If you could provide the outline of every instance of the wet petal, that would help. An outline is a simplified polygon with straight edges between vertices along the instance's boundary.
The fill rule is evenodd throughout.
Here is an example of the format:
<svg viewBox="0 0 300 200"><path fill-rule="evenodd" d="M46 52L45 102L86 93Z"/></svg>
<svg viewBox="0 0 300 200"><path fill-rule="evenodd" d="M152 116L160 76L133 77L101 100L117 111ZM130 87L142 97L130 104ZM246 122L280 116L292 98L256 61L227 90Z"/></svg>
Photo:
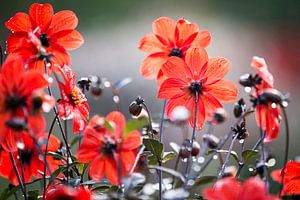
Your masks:
<svg viewBox="0 0 300 200"><path fill-rule="evenodd" d="M191 80L192 76L191 70L190 69L185 63L183 59L176 57L171 57L169 58L168 58L166 63L162 66L161 70L164 76L166 76L166 78L175 78L187 81Z"/></svg>
<svg viewBox="0 0 300 200"><path fill-rule="evenodd" d="M18 13L5 23L5 25L10 31L15 32L27 32L31 31L32 24L31 23L29 15L25 13L19 12Z"/></svg>
<svg viewBox="0 0 300 200"><path fill-rule="evenodd" d="M223 79L224 77L228 72L230 68L230 64L228 60L222 57L213 57L215 58L210 58L207 65L207 71L206 69L205 77L207 77L208 78L206 84L209 84L216 81Z"/></svg>
<svg viewBox="0 0 300 200"><path fill-rule="evenodd" d="M56 33L52 35L51 39L52 41L68 50L73 50L80 47L84 42L84 40L82 36L78 31L74 30L65 30Z"/></svg>
<svg viewBox="0 0 300 200"><path fill-rule="evenodd" d="M169 99L176 96L185 94L187 92L183 89L186 87L187 87L187 83L182 80L174 78L169 78L163 82L160 86L158 94L158 98Z"/></svg>
<svg viewBox="0 0 300 200"><path fill-rule="evenodd" d="M203 73L204 70L205 72L207 61L208 63L208 56L206 51L202 48L191 48L187 51L185 59L186 63L190 69L193 75L194 79L199 79Z"/></svg>
<svg viewBox="0 0 300 200"><path fill-rule="evenodd" d="M122 148L123 149L128 150L132 150L136 149L140 146L142 142L141 133L139 131L135 130L131 132L130 132L127 137L123 139Z"/></svg>
<svg viewBox="0 0 300 200"><path fill-rule="evenodd" d="M211 94L219 100L223 102L232 102L236 100L237 96L238 95L236 86L231 82L226 80L220 80L218 82L208 86L205 89L205 91L209 92Z"/></svg>
<svg viewBox="0 0 300 200"><path fill-rule="evenodd" d="M54 11L51 5L47 3L45 4L43 4L35 3L31 5L29 10L29 14L35 26L40 28L40 31L43 33L47 30L51 22Z"/></svg>
<svg viewBox="0 0 300 200"><path fill-rule="evenodd" d="M63 10L58 12L53 16L52 21L49 27L48 33L50 36L55 33L65 30L73 30L77 27L78 23L78 19L75 13L69 10Z"/></svg>

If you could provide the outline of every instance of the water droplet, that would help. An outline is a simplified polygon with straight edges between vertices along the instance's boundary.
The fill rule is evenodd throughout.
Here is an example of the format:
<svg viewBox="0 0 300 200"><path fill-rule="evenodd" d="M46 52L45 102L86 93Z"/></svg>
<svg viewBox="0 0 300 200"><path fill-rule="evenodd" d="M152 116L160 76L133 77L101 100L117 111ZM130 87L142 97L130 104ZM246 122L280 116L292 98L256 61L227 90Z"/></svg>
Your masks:
<svg viewBox="0 0 300 200"><path fill-rule="evenodd" d="M104 84L105 87L110 87L111 85L109 81L105 81Z"/></svg>
<svg viewBox="0 0 300 200"><path fill-rule="evenodd" d="M245 143L244 142L244 139L240 139L239 142L241 144Z"/></svg>
<svg viewBox="0 0 300 200"><path fill-rule="evenodd" d="M251 172L255 171L254 170L254 169L250 167L248 170Z"/></svg>
<svg viewBox="0 0 300 200"><path fill-rule="evenodd" d="M213 158L215 160L219 159L218 158L218 155L214 155Z"/></svg>
<svg viewBox="0 0 300 200"><path fill-rule="evenodd" d="M287 101L283 101L282 104L283 107L287 107L288 106L288 102Z"/></svg>
<svg viewBox="0 0 300 200"><path fill-rule="evenodd" d="M246 93L250 93L252 89L250 88L252 87L245 87L244 89Z"/></svg>
<svg viewBox="0 0 300 200"><path fill-rule="evenodd" d="M198 165L194 165L193 168L193 169L195 172L199 172L201 169L202 168Z"/></svg>
<svg viewBox="0 0 300 200"><path fill-rule="evenodd" d="M273 158L269 159L269 161L267 163L269 167L271 167L275 166L276 162L276 159L274 158Z"/></svg>
<svg viewBox="0 0 300 200"><path fill-rule="evenodd" d="M191 180L188 180L187 185L192 186L196 183L195 182L193 179L189 179Z"/></svg>
<svg viewBox="0 0 300 200"><path fill-rule="evenodd" d="M24 143L20 142L17 143L17 148L21 150L23 150L25 146Z"/></svg>
<svg viewBox="0 0 300 200"><path fill-rule="evenodd" d="M114 96L113 99L113 100L115 103L119 103L120 100L118 96Z"/></svg>
<svg viewBox="0 0 300 200"><path fill-rule="evenodd" d="M198 163L204 163L205 159L205 158L201 156L201 157L198 158Z"/></svg>
<svg viewBox="0 0 300 200"><path fill-rule="evenodd" d="M271 106L274 110L277 106L277 104L276 103L272 103Z"/></svg>

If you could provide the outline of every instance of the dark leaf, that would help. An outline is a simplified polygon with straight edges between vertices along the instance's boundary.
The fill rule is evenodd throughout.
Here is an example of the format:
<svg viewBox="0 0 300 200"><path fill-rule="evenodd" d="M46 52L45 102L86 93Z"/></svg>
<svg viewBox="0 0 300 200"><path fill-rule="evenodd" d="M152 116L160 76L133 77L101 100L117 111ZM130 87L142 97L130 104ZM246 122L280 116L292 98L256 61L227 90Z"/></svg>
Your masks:
<svg viewBox="0 0 300 200"><path fill-rule="evenodd" d="M161 157L162 156L164 151L164 147L162 143L161 144L158 140L147 138L149 139L143 139L143 143L144 145L147 149L149 151L155 156L157 161L159 161Z"/></svg>
<svg viewBox="0 0 300 200"><path fill-rule="evenodd" d="M252 157L258 154L258 152L260 151L256 150L246 149L248 150L244 150L242 153L243 162L245 163Z"/></svg>
<svg viewBox="0 0 300 200"><path fill-rule="evenodd" d="M176 158L177 155L173 152L164 152L163 158L162 159L162 163L164 163L172 159Z"/></svg>

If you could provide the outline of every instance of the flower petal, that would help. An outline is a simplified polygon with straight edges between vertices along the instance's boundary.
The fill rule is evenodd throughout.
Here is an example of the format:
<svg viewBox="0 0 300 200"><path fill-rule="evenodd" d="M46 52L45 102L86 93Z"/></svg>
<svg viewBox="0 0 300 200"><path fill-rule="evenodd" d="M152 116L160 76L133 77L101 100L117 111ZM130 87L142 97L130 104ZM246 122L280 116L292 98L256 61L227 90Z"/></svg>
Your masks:
<svg viewBox="0 0 300 200"><path fill-rule="evenodd" d="M201 76L203 72L202 71L206 69L206 65L208 61L208 56L206 51L202 48L191 48L187 51L185 59L186 63L190 69L193 75L194 80L195 79L198 79L203 76Z"/></svg>
<svg viewBox="0 0 300 200"><path fill-rule="evenodd" d="M29 15L25 13L21 12L19 12L14 15L16 16L14 16L5 23L5 25L10 31L15 32L30 32L32 27L32 26Z"/></svg>
<svg viewBox="0 0 300 200"><path fill-rule="evenodd" d="M184 81L180 79L173 78L169 78L166 80L160 85L158 94L158 98L167 99L169 99L178 95L179 95L183 96L181 95L185 93L187 92L184 90L183 90L186 86L187 88L187 83Z"/></svg>
<svg viewBox="0 0 300 200"><path fill-rule="evenodd" d="M154 34L146 34L141 40L138 47L140 50L145 52L151 54L159 52L169 52L169 48L168 48L161 43Z"/></svg>
<svg viewBox="0 0 300 200"><path fill-rule="evenodd" d="M114 133L116 138L122 137L125 129L126 121L124 115L122 113L115 111L110 113L109 113L106 118L106 121L110 123L114 129Z"/></svg>
<svg viewBox="0 0 300 200"><path fill-rule="evenodd" d="M191 23L186 20L183 18L182 18L177 21L175 35L177 35L176 38L177 36L176 46L180 47L183 45L189 45L194 40L197 35L196 33L198 32L199 28L197 24L195 23ZM195 35L192 40L191 38L188 43L186 42L194 33Z"/></svg>
<svg viewBox="0 0 300 200"><path fill-rule="evenodd" d="M221 80L219 81L206 87L205 86L205 91L209 92L211 94L215 97L220 101L225 102L232 102L236 100L237 96L238 95L236 86L231 82L226 80Z"/></svg>
<svg viewBox="0 0 300 200"><path fill-rule="evenodd" d="M87 124L88 123L86 118L83 116L82 115L78 109L79 108L75 109L74 108L73 115L73 132L76 133L81 133L85 128Z"/></svg>
<svg viewBox="0 0 300 200"><path fill-rule="evenodd" d="M123 139L122 148L123 149L128 150L132 150L136 149L140 146L142 142L141 133L139 131L135 130L131 132L130 132L127 137Z"/></svg>
<svg viewBox="0 0 300 200"><path fill-rule="evenodd" d="M29 10L29 14L35 27L39 27L41 32L44 33L48 28L51 22L54 11L53 12L53 8L50 3L49 5L48 3L44 4L35 3L31 5Z"/></svg>
<svg viewBox="0 0 300 200"><path fill-rule="evenodd" d="M176 57L169 57L167 61L162 67L161 70L163 74L164 75L168 78L175 78L180 79L185 81L189 81L192 77L192 74L190 69L185 63L183 59Z"/></svg>
<svg viewBox="0 0 300 200"><path fill-rule="evenodd" d="M200 31L199 31L196 38L195 38L191 44L192 47L201 47L206 48L210 44L212 39L211 36L210 32L206 30L202 30Z"/></svg>
<svg viewBox="0 0 300 200"><path fill-rule="evenodd" d="M69 10L63 10L58 12L53 16L52 21L49 27L48 34L50 36L55 33L65 30L73 30L77 27L78 23L78 19L75 13Z"/></svg>
<svg viewBox="0 0 300 200"><path fill-rule="evenodd" d="M51 40L50 43L54 42L59 45L63 47L68 50L72 50L80 47L84 42L84 40L82 36L78 31L74 30L65 30L56 33L51 36Z"/></svg>
<svg viewBox="0 0 300 200"><path fill-rule="evenodd" d="M216 109L221 108L222 108L222 106L220 102L212 95L209 93L204 94L206 95L200 95L200 97L199 97L202 101L204 105L206 113L206 117L208 117L208 115L216 111Z"/></svg>
<svg viewBox="0 0 300 200"><path fill-rule="evenodd" d="M222 57L213 57L215 58L210 58L207 65L207 69L205 75L207 78L206 84L209 84L222 79L228 72L230 68L230 64L228 60Z"/></svg>
<svg viewBox="0 0 300 200"><path fill-rule="evenodd" d="M100 181L103 177L106 170L105 169L105 161L103 158L102 160L100 156L98 156L94 159L93 159L89 166L89 175L92 179L96 181Z"/></svg>
<svg viewBox="0 0 300 200"><path fill-rule="evenodd" d="M159 36L163 38L170 46L174 46L174 41L176 24L174 20L170 18L166 17L161 17L157 19L152 23L152 27L154 34Z"/></svg>
<svg viewBox="0 0 300 200"><path fill-rule="evenodd" d="M122 167L126 169L124 170L127 172L129 172L133 166L135 162L136 157L136 153L135 153L132 151L122 151L121 154Z"/></svg>
<svg viewBox="0 0 300 200"><path fill-rule="evenodd" d="M168 58L167 54L163 53L154 53L145 58L142 63L140 67L140 72L144 78L149 79L154 79L157 77L158 73L162 66L167 60Z"/></svg>
<svg viewBox="0 0 300 200"><path fill-rule="evenodd" d="M117 185L119 184L118 175L118 170L117 165L114 159L112 158L107 158L105 161L105 174L107 178L110 182L113 185Z"/></svg>

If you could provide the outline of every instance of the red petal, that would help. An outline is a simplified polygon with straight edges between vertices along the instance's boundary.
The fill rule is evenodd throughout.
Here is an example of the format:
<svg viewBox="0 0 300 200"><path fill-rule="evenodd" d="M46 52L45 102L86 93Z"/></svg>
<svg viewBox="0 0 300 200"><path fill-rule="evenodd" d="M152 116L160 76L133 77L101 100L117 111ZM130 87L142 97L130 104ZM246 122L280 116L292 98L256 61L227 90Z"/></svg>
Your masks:
<svg viewBox="0 0 300 200"><path fill-rule="evenodd" d="M213 189L206 189L204 192L204 197L208 199L209 200L211 200L210 196L211 198L212 196L212 200L239 200L240 187L238 182L236 179L229 177L231 178L226 178L218 180L214 185Z"/></svg>
<svg viewBox="0 0 300 200"><path fill-rule="evenodd" d="M196 38L195 38L191 44L194 47L201 47L205 48L210 45L212 38L211 40L211 35L209 31L205 30L201 30L203 31L199 31Z"/></svg>
<svg viewBox="0 0 300 200"><path fill-rule="evenodd" d="M190 37L192 35L198 31L199 29L197 24L195 23L191 23L186 20L182 18L177 21L176 30L177 35L178 33L178 40L176 41L176 45L179 47L181 47L183 44L188 45L186 42ZM194 36L193 40L190 40L189 43L190 44L195 38ZM198 34L194 35L196 36Z"/></svg>
<svg viewBox="0 0 300 200"><path fill-rule="evenodd" d="M268 70L267 64L266 63L264 59L259 57L255 56L252 58L251 66L254 67L260 77L267 83L268 87L273 87L274 81L274 79L272 75Z"/></svg>
<svg viewBox="0 0 300 200"><path fill-rule="evenodd" d="M29 15L25 13L19 12L18 13L5 23L5 25L10 31L15 32L30 32L32 27Z"/></svg>
<svg viewBox="0 0 300 200"><path fill-rule="evenodd" d="M135 162L136 158L136 153L135 153L132 151L122 151L121 153L122 167L125 168L126 172L129 172L133 166Z"/></svg>
<svg viewBox="0 0 300 200"><path fill-rule="evenodd" d="M206 51L202 48L191 48L187 51L185 59L186 63L190 69L193 75L194 79L196 79L196 80L203 77L202 74L204 69L204 72L206 68L205 68L208 61L208 56Z"/></svg>
<svg viewBox="0 0 300 200"><path fill-rule="evenodd" d="M181 95L181 96L187 92L184 90L183 89L187 87L188 87L187 83L184 81L180 79L173 78L169 78L163 82L160 86L158 94L158 98L167 99L169 99L176 96Z"/></svg>
<svg viewBox="0 0 300 200"><path fill-rule="evenodd" d="M215 109L222 108L222 106L218 100L212 95L208 93L204 94L206 95L200 95L200 97L198 98L202 99L202 101L204 105L206 113L206 118L208 115L208 114L212 113L217 110Z"/></svg>
<svg viewBox="0 0 300 200"><path fill-rule="evenodd" d="M75 111L74 109L73 116L73 132L76 133L81 133L85 128L87 124L87 119L85 119L85 117L76 109Z"/></svg>
<svg viewBox="0 0 300 200"><path fill-rule="evenodd" d="M285 181L288 181L292 179L300 178L300 162L294 161L289 161L286 165L285 174L284 179L285 177ZM283 173L282 171L281 173Z"/></svg>
<svg viewBox="0 0 300 200"><path fill-rule="evenodd" d="M78 19L75 13L69 10L63 10L58 12L53 16L52 21L49 27L48 34L50 36L55 33L65 30L73 30L77 27L78 23Z"/></svg>
<svg viewBox="0 0 300 200"><path fill-rule="evenodd" d="M92 179L96 181L100 181L103 177L104 176L104 172L106 171L104 167L105 167L105 163L106 164L104 159L100 159L102 158L99 156L98 156L90 163L89 170L89 175Z"/></svg>
<svg viewBox="0 0 300 200"><path fill-rule="evenodd" d="M163 53L154 53L145 58L142 63L140 67L140 72L144 78L149 79L154 79L156 78L159 71L163 64L167 61L168 57L167 54Z"/></svg>
<svg viewBox="0 0 300 200"><path fill-rule="evenodd" d="M205 86L205 91L209 92L211 94L219 100L223 102L231 102L236 100L238 94L237 93L237 89L235 85L231 82L226 80L221 80L216 83L213 84L206 87Z"/></svg>
<svg viewBox="0 0 300 200"><path fill-rule="evenodd" d="M157 35L161 37L166 41L167 41L170 46L174 46L174 41L176 24L174 20L170 18L166 17L161 17L157 19L152 23L152 28L155 35Z"/></svg>
<svg viewBox="0 0 300 200"><path fill-rule="evenodd" d="M130 132L127 137L123 139L122 148L122 149L127 150L132 150L136 149L141 145L142 141L141 135L139 131L135 130L131 132Z"/></svg>
<svg viewBox="0 0 300 200"><path fill-rule="evenodd" d="M20 83L20 88L19 88L22 92L22 95L26 96L27 95L31 94L37 91L37 90L41 90L45 88L50 85L49 81L41 74L35 71L27 71L22 77L20 81L21 81L22 85ZM21 87L25 87L23 88ZM20 89L22 88L22 90Z"/></svg>
<svg viewBox="0 0 300 200"><path fill-rule="evenodd" d="M190 69L185 63L183 59L176 57L169 57L167 61L162 67L161 70L164 76L166 76L166 78L175 78L180 79L186 81L186 82L191 80L192 76L191 70Z"/></svg>
<svg viewBox="0 0 300 200"><path fill-rule="evenodd" d="M196 120L196 130L201 130L203 126L204 120L205 122L206 110L204 106L204 103L201 98L199 98L198 103L198 108ZM195 108L196 104L195 102L195 98L192 98L188 107L188 108L191 112L191 116L189 120L189 123L192 128L194 125Z"/></svg>
<svg viewBox="0 0 300 200"><path fill-rule="evenodd" d="M116 163L113 158L107 158L105 161L105 173L108 180L109 180L112 185L117 185L119 184L118 177L118 168L116 164Z"/></svg>
<svg viewBox="0 0 300 200"><path fill-rule="evenodd" d="M208 78L206 84L209 84L222 79L228 72L230 68L230 64L228 60L222 57L215 57L209 59L205 76L206 77Z"/></svg>
<svg viewBox="0 0 300 200"><path fill-rule="evenodd" d="M51 22L54 11L51 5L47 3L45 4L43 4L35 3L31 5L29 10L29 14L35 26L40 28L40 31L43 33L47 30Z"/></svg>
<svg viewBox="0 0 300 200"><path fill-rule="evenodd" d="M300 179L294 179L296 180L291 180L291 181L284 185L284 190L283 188L282 194L289 195L299 195L300 193Z"/></svg>
<svg viewBox="0 0 300 200"><path fill-rule="evenodd" d="M267 118L266 120L267 115L267 111L268 112L265 106L263 105L259 105L261 106L256 106L255 111L255 116L257 125L263 129L264 130L266 130L266 124Z"/></svg>
<svg viewBox="0 0 300 200"><path fill-rule="evenodd" d="M116 138L122 137L125 129L126 121L124 115L122 113L115 111L110 113L109 113L106 118L106 121L109 122L114 129L114 133Z"/></svg>
<svg viewBox="0 0 300 200"><path fill-rule="evenodd" d="M270 105L269 103L268 110L267 108L268 112L266 114L266 136L264 140L265 144L266 143L270 142L278 138L279 134L279 129L280 117L280 113L279 115L280 110L279 106L275 105L277 106L273 108L271 103Z"/></svg>
<svg viewBox="0 0 300 200"><path fill-rule="evenodd" d="M254 178L248 178L250 179L246 180L242 186L242 190L240 194L239 199L248 200L262 200L266 199L266 187L265 189L266 184L260 179L256 177L252 177Z"/></svg>
<svg viewBox="0 0 300 200"><path fill-rule="evenodd" d="M56 33L51 36L51 38L50 43L54 43L53 42L63 47L68 50L72 50L80 47L84 42L84 40L82 36L78 31L74 30L65 30Z"/></svg>
<svg viewBox="0 0 300 200"><path fill-rule="evenodd" d="M154 34L146 34L141 40L138 47L140 50L145 52L151 54L159 52L169 52L169 48L168 48L161 43Z"/></svg>
<svg viewBox="0 0 300 200"><path fill-rule="evenodd" d="M46 121L44 117L40 114L36 114L38 115L32 115L28 117L28 121L30 130L34 133L36 134L37 133L44 132L46 127Z"/></svg>
<svg viewBox="0 0 300 200"><path fill-rule="evenodd" d="M71 61L71 59L67 52L64 48L60 46L55 44L50 44L52 45L48 48L47 49L47 53L52 54L53 54L53 57L51 57L51 61L53 64L57 64L61 67L64 67L64 65L70 65Z"/></svg>
<svg viewBox="0 0 300 200"><path fill-rule="evenodd" d="M273 180L278 181L276 182L281 183L282 177L281 173L281 169L277 169L279 170L274 170L271 172L271 176Z"/></svg>
<svg viewBox="0 0 300 200"><path fill-rule="evenodd" d="M27 33L20 32L18 33L14 33L9 35L7 40L6 42L7 48L7 52L10 53L14 52L20 49L24 49L29 48L29 50L32 46L32 44L28 41L27 37Z"/></svg>

